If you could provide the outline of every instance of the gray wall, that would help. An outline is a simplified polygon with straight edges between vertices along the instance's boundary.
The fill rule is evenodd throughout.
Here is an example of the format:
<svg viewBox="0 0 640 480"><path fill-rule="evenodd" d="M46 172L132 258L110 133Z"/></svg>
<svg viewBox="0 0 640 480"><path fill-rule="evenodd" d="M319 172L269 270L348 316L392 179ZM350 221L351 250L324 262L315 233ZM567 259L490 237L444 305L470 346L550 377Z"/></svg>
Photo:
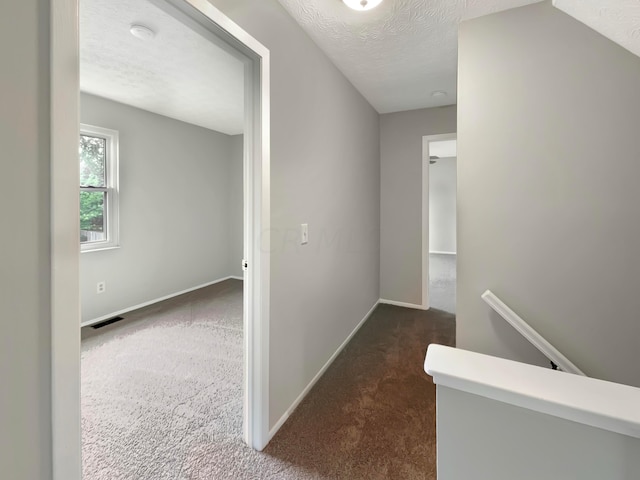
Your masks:
<svg viewBox="0 0 640 480"><path fill-rule="evenodd" d="M119 131L120 215L120 249L81 253L81 277L82 321L91 320L231 275L232 253L231 217L238 212L237 205L231 208L231 192L240 191L240 219L232 219L242 227L242 176L231 176L232 164L242 170L242 159L232 157L233 137L95 96L81 94L81 122ZM96 294L96 283L106 280L106 292Z"/></svg>
<svg viewBox="0 0 640 480"><path fill-rule="evenodd" d="M49 110L48 61L49 10L47 1L25 0L18 2L0 2L0 56L2 60L0 126L3 164L0 179L0 217L3 223L2 246L0 253L0 307L3 313L0 322L0 378L2 382L0 397L0 469L2 478L21 480L33 479L44 480L51 478L51 340L50 265Z"/></svg>
<svg viewBox="0 0 640 480"><path fill-rule="evenodd" d="M275 0L213 0L214 4L271 51L271 231L270 424L276 423L379 298L379 230L380 206L379 120L376 112L345 78ZM309 245L299 246L300 223L309 223Z"/></svg>
<svg viewBox="0 0 640 480"><path fill-rule="evenodd" d="M456 133L456 106L449 106L380 115L381 198L380 275L380 296L385 299L416 304L422 304L422 142L422 136L429 135Z"/></svg>
<svg viewBox="0 0 640 480"><path fill-rule="evenodd" d="M491 315L479 296L489 287L580 368L592 376L640 386L640 373L636 359L640 334L638 286L640 282L640 224L638 220L640 159L640 59L545 2L462 23L459 44L458 229L457 343L459 347L520 360L540 360L512 343L517 335L498 318Z"/></svg>
<svg viewBox="0 0 640 480"><path fill-rule="evenodd" d="M243 192L243 143L244 139L243 135L235 135L231 137L231 152L230 177L229 200L229 216L230 250L228 271L230 275L242 277L243 273L241 266L241 261L244 255L243 248L244 243L243 234L243 209L244 205Z"/></svg>
<svg viewBox="0 0 640 480"><path fill-rule="evenodd" d="M429 172L429 251L434 252L441 252L456 253L456 192L457 162L456 158L443 158L430 165Z"/></svg>
<svg viewBox="0 0 640 480"><path fill-rule="evenodd" d="M640 440L626 436L518 407L445 387L437 386L437 428L438 480L482 479L501 480L535 480L544 479L567 480L635 480L640 470Z"/></svg>

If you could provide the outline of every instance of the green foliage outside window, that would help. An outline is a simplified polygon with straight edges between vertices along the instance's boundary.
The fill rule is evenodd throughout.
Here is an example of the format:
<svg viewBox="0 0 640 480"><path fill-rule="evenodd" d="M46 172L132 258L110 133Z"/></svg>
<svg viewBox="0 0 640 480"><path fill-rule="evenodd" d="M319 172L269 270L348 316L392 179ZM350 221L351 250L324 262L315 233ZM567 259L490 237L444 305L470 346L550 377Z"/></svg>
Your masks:
<svg viewBox="0 0 640 480"><path fill-rule="evenodd" d="M84 192L80 192L80 230L102 232L104 229L104 192Z"/></svg>
<svg viewBox="0 0 640 480"><path fill-rule="evenodd" d="M80 162L80 187L106 187L105 179L106 155L106 141L102 138L85 135L80 135L80 144L79 148ZM101 191L92 192L90 191L80 191L80 229L83 230L100 232L104 231L105 197L105 193Z"/></svg>

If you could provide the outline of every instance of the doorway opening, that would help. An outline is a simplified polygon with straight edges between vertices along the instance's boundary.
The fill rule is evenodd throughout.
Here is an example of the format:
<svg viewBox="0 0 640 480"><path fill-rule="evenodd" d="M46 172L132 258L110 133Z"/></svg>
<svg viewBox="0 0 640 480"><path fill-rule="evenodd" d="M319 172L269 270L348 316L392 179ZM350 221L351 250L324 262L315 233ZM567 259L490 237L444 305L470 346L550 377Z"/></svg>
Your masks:
<svg viewBox="0 0 640 480"><path fill-rule="evenodd" d="M212 131L214 105L204 86L200 101L206 108L197 112L197 102L177 114L170 109L184 102L193 87L178 82L170 86L175 98L154 98L149 108L98 89L80 88L79 58L88 72L92 64L91 53L78 44L83 1L65 0L52 3L51 57L52 135L51 169L52 185L52 351L53 455L54 479L81 479L81 434L80 383L80 324L107 324L104 329L118 329L117 315L125 317L136 307L156 308L131 293L137 289L153 289L169 277L177 278L196 267L181 270L181 263L190 263L198 236L224 227L211 228L211 212L222 211L217 203L238 204L233 213L233 241L219 237L224 260L207 259L199 277L181 280L184 288L164 285L145 296L153 301L166 300L174 305L185 298L176 296L201 286L221 287L228 277L244 277L243 286L230 288L239 327L237 342L242 349L236 360L240 372L238 436L258 451L268 443L268 361L269 235L269 200L269 51L206 1L198 0L141 0L104 3L103 21L127 8L141 9L124 22L121 41L132 36L144 43L159 35L209 43L219 51L217 69L223 56L234 60L242 80L225 79L241 100L238 116L242 125L240 138ZM133 251L132 230L146 234L146 245L120 267L130 267L152 250L158 250L155 260L137 269L149 274L126 287L127 279L136 275L135 269L111 282L89 274L106 275L116 262L111 258L99 268L88 264ZM147 89L147 97L161 89L162 79L146 68L140 52L122 75L131 86ZM85 177L79 184L84 200L78 209L79 138L86 154ZM192 244L177 249L166 248L169 234L181 232ZM145 378L166 373L166 369L149 361L149 369L137 369L134 374ZM151 226L151 218L166 222L173 217L179 222L164 233ZM184 62L173 65L178 78L187 83L192 79ZM93 297L83 291L84 318L80 317L80 290L81 283L95 287ZM129 210L137 197L140 208L151 205L150 210L137 216ZM149 344L150 349L159 341L169 344L177 339L168 335ZM188 164L197 149L200 153L200 167ZM173 135L150 129L156 123L165 125ZM144 11L153 12L149 26L140 21ZM119 295L125 299L107 306L101 304ZM200 214L192 211L199 201L207 205ZM111 84L110 88L126 96L125 87ZM216 185L225 198L210 198ZM173 19L173 24L155 23L163 16ZM96 52L97 64L106 60L105 52ZM177 59L167 55L166 62L185 61L186 54ZM186 379L191 373L187 367L179 376ZM207 51L203 43L191 53ZM154 210L153 205L168 199L164 206ZM137 337L131 351L142 346ZM203 352L216 347L203 344ZM179 118L186 111L192 118ZM107 41L96 34L98 43ZM133 144L145 136L145 143ZM185 221L194 212L197 218ZM183 187L181 195L171 195ZM207 58L196 59L206 65ZM144 156L152 160L143 165Z"/></svg>
<svg viewBox="0 0 640 480"><path fill-rule="evenodd" d="M457 257L456 238L456 201L457 179L457 145L456 134L428 136L423 137L423 303L428 307L455 314L456 310L456 261Z"/></svg>

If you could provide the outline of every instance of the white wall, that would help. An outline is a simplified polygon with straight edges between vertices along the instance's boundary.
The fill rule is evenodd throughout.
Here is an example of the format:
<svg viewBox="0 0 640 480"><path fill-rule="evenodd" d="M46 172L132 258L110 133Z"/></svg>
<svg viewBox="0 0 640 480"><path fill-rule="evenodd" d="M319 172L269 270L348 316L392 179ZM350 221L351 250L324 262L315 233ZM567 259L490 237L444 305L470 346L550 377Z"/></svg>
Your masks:
<svg viewBox="0 0 640 480"><path fill-rule="evenodd" d="M49 14L48 1L25 0L18 2L0 2L0 57L1 61L0 90L2 94L0 113L0 144L2 148L2 173L0 177L0 217L2 221L2 247L0 255L0 378L2 383L0 397L0 471L3 478L21 480L33 479L46 480L51 478L51 342L50 247L49 86L48 82L49 54L48 36Z"/></svg>
<svg viewBox="0 0 640 480"><path fill-rule="evenodd" d="M422 301L422 149L423 136L441 134L456 133L456 106L449 106L380 115L381 196L380 269L380 298L421 305Z"/></svg>
<svg viewBox="0 0 640 480"><path fill-rule="evenodd" d="M214 0L213 3L271 51L271 236L270 423L273 427L379 298L379 242L380 194L379 131L378 114L354 88L275 0ZM298 243L301 223L309 223L309 244L303 247Z"/></svg>
<svg viewBox="0 0 640 480"><path fill-rule="evenodd" d="M456 179L457 161L455 157L437 159L436 164L430 164L429 171L429 248L431 252L439 252L456 253Z"/></svg>
<svg viewBox="0 0 640 480"><path fill-rule="evenodd" d="M233 244L232 225L242 224L242 157L233 157L234 137L91 95L81 94L81 122L119 131L120 213L120 249L81 253L82 322L94 319L231 275L232 259L238 247ZM96 294L96 283L106 281L106 293ZM238 210L237 191L241 197ZM239 169L241 175L231 174Z"/></svg>
<svg viewBox="0 0 640 480"><path fill-rule="evenodd" d="M439 385L437 389L438 480L482 479L503 480L535 480L544 479L567 480L631 480L636 478L640 469L640 440L623 435L529 410Z"/></svg>
<svg viewBox="0 0 640 480"><path fill-rule="evenodd" d="M538 361L540 357L513 344L517 335L500 319L491 315L479 296L488 288L492 290L588 375L640 386L636 357L640 335L638 286L640 282L640 224L638 220L640 159L640 59L545 2L465 22L461 25L459 46L458 225L457 346L512 359Z"/></svg>

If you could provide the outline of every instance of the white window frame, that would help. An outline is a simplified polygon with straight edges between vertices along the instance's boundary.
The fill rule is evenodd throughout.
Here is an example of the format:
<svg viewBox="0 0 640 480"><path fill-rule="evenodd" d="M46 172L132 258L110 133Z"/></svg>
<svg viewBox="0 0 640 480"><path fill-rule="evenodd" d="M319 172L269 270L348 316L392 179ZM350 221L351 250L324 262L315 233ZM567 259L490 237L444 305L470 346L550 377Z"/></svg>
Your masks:
<svg viewBox="0 0 640 480"><path fill-rule="evenodd" d="M85 135L94 137L103 138L106 142L105 169L106 188L84 188L80 187L80 191L96 192L99 191L106 193L105 212L105 220L106 241L81 243L81 252L88 252L119 248L119 239L119 131L86 124L80 124L80 135Z"/></svg>

